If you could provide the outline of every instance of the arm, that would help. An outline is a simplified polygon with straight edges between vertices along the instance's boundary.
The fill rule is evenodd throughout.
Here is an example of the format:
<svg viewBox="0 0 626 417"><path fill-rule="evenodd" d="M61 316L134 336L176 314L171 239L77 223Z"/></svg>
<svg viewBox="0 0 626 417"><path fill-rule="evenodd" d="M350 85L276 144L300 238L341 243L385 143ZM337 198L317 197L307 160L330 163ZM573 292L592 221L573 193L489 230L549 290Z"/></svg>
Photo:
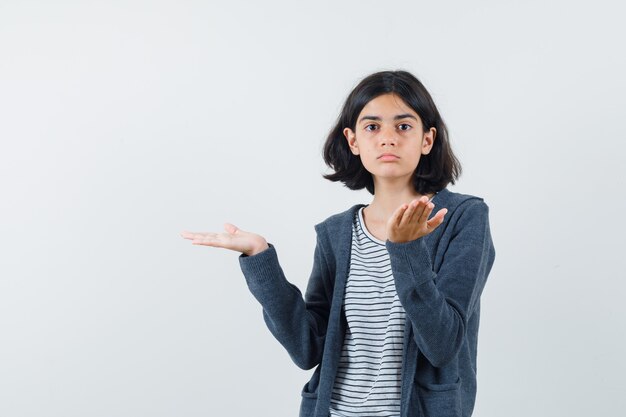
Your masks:
<svg viewBox="0 0 626 417"><path fill-rule="evenodd" d="M297 286L288 282L279 263L274 245L270 243L267 249L252 256L241 254L239 258L240 265L250 291L263 307L263 317L270 331L283 346L298 367L307 370L312 368L321 362L330 308L329 296L325 284L330 276L327 264L321 249L320 238L318 233L314 256L314 263L305 294L306 302Z"/></svg>
<svg viewBox="0 0 626 417"><path fill-rule="evenodd" d="M495 252L490 233L488 215L488 207L482 200L473 203L462 212L452 231L452 237L445 252L440 270L436 274L433 270L430 254L423 237L408 242L396 243L387 240L386 245L389 251L391 265L399 298L412 325L417 346L434 366L441 367L454 359L464 341L469 317L473 312L480 297L495 258Z"/></svg>

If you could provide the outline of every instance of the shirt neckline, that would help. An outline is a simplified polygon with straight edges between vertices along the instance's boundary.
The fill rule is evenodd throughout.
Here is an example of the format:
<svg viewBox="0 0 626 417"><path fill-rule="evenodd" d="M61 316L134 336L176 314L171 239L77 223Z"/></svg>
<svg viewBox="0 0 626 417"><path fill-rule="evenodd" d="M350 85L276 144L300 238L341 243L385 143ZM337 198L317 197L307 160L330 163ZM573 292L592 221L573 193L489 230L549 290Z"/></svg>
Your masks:
<svg viewBox="0 0 626 417"><path fill-rule="evenodd" d="M362 213L363 209L368 206L366 205L361 207L358 211L358 218L360 225L361 228L367 237L376 243L383 245L385 245L385 241L380 240L370 233L366 226L365 227L365 222Z"/></svg>

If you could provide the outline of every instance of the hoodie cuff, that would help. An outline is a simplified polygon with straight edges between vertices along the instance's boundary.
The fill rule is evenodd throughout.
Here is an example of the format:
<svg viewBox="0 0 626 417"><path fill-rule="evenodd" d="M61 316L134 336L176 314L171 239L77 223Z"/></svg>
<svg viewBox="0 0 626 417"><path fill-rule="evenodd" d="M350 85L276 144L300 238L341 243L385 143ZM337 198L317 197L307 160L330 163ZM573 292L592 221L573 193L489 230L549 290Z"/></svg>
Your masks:
<svg viewBox="0 0 626 417"><path fill-rule="evenodd" d="M431 257L423 237L411 241L399 243L386 240L385 244L389 254L392 271L396 279L404 281L410 280L416 286L432 280L436 277L432 267Z"/></svg>
<svg viewBox="0 0 626 417"><path fill-rule="evenodd" d="M282 275L282 270L279 264L276 250L273 244L268 242L268 248L252 256L241 253L238 258L241 269L248 285L250 289L263 288L267 288L270 283L277 283Z"/></svg>

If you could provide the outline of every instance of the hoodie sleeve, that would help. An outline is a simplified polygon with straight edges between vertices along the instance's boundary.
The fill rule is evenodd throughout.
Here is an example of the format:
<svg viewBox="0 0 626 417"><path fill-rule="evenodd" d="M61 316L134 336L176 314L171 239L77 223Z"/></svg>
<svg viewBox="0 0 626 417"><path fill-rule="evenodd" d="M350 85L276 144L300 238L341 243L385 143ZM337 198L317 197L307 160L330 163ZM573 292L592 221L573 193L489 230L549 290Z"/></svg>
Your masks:
<svg viewBox="0 0 626 417"><path fill-rule="evenodd" d="M438 273L434 273L430 253L423 237L408 242L396 243L387 240L386 244L399 298L412 325L416 344L433 366L442 367L454 359L465 339L468 320L475 308L480 297L495 258L495 252L490 233L487 204L482 200L474 200L474 202L461 205L458 209L467 206L460 215L452 231L452 236L445 251L443 261Z"/></svg>
<svg viewBox="0 0 626 417"><path fill-rule="evenodd" d="M317 241L314 253L314 262L307 286L304 300L299 289L287 280L279 263L276 250L273 244L268 243L269 248L257 254L250 256L243 254L239 256L240 265L250 291L262 306L264 320L270 331L283 346L298 367L307 370L312 368L321 362L330 308L328 288L329 272L323 253L319 234L317 234Z"/></svg>

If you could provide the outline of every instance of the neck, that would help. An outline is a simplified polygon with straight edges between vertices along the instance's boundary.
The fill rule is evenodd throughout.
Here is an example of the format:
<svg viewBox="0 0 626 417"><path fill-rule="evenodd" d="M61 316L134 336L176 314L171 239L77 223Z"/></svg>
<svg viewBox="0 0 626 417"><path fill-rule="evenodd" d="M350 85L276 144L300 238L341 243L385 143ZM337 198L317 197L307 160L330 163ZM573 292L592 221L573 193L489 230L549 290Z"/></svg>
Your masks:
<svg viewBox="0 0 626 417"><path fill-rule="evenodd" d="M392 215L402 204L406 204L425 195L430 199L435 193L421 194L416 192L411 184L376 183L375 186L375 194L373 200L366 209L369 219L375 222L386 222Z"/></svg>

